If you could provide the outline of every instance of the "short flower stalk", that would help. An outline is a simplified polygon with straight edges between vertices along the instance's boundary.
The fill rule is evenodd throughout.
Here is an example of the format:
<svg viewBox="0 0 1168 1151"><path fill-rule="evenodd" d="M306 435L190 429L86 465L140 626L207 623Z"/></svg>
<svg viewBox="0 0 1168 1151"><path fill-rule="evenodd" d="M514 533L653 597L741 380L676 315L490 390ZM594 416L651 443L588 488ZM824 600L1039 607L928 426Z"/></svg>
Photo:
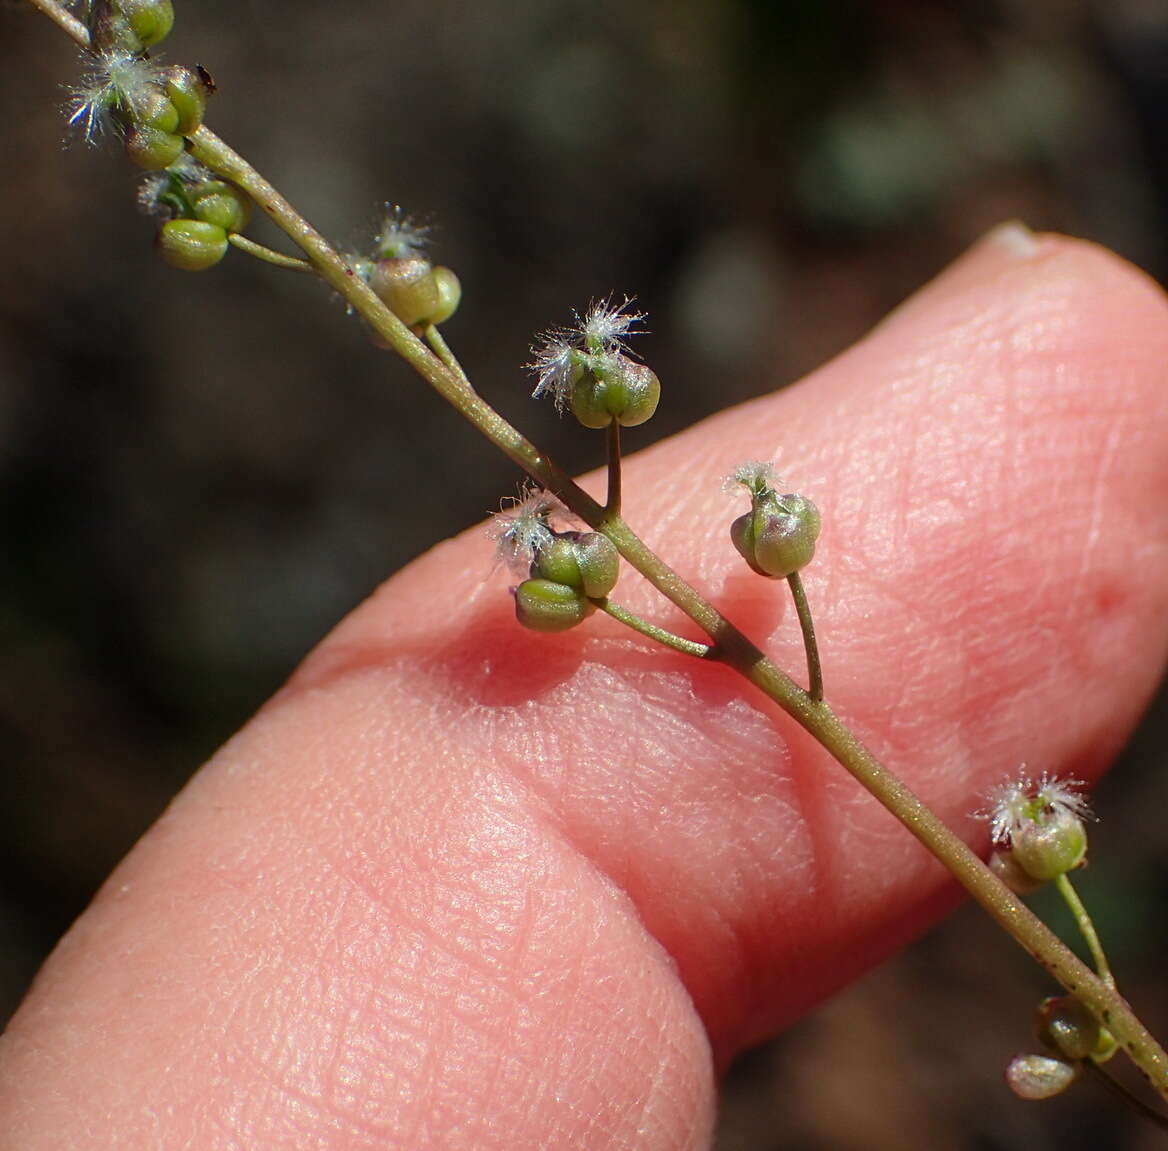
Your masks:
<svg viewBox="0 0 1168 1151"><path fill-rule="evenodd" d="M345 256L316 231L264 177L205 126L189 74L164 72L145 53L170 31L169 0L110 0L92 5L88 26L54 0L27 0L89 51L100 77L82 89L74 117L87 136L95 135L108 115L134 161L151 170L161 224L159 250L174 266L198 271L215 266L230 246L274 265L317 274L360 317L375 340L401 357L463 417L529 475L537 485L494 521L499 557L520 581L513 591L518 622L539 632L566 632L584 624L598 610L665 647L734 668L813 736L946 867L980 905L1062 985L1067 995L1044 1010L1043 1055L1019 1056L1007 1077L1020 1095L1042 1099L1065 1089L1088 1063L1096 1068L1112 1050L1123 1049L1159 1093L1168 1099L1168 1057L1118 992L1095 932L1066 875L1085 858L1084 807L1073 790L1047 779L1008 786L996 797L991 831L998 848L990 867L874 756L825 702L818 647L800 571L813 559L821 519L812 501L799 494L780 495L767 465L745 464L733 477L750 495L751 508L730 526L731 542L748 566L762 577L787 580L796 605L807 657L809 688L803 689L639 539L622 517L621 430L651 419L661 398L661 384L654 371L633 357L627 343L645 317L625 302L595 304L569 327L546 334L533 350L537 396L547 395L585 427L606 431L609 492L601 505L478 395L438 328L456 311L461 294L456 274L425 256L426 231L395 208L388 212L369 253ZM674 635L610 601L623 560L706 633L708 644ZM1074 911L1097 965L1094 973L1025 906L1018 892L1053 880ZM265 213L304 254L305 260L274 252L240 235L252 204Z"/></svg>

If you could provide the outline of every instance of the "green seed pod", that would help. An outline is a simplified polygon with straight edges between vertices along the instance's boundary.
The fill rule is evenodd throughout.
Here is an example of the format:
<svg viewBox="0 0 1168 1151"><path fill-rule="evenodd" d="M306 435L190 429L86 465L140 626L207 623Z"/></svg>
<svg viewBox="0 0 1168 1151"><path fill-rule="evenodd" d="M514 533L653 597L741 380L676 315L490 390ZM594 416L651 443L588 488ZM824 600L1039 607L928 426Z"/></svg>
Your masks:
<svg viewBox="0 0 1168 1151"><path fill-rule="evenodd" d="M1073 812L1060 807L1034 818L1023 820L1010 832L1010 852L1017 864L1032 878L1042 881L1052 880L1083 865L1086 859L1087 837L1084 822Z"/></svg>
<svg viewBox="0 0 1168 1151"><path fill-rule="evenodd" d="M164 39L173 27L174 14L171 0L91 0L89 22L92 46L99 53L122 51L137 54Z"/></svg>
<svg viewBox="0 0 1168 1151"><path fill-rule="evenodd" d="M533 630L548 633L566 631L582 622L594 611L594 606L575 589L557 582L540 578L534 578L525 581L515 589L516 616L519 623Z"/></svg>
<svg viewBox="0 0 1168 1151"><path fill-rule="evenodd" d="M126 154L133 163L146 170L160 170L169 167L183 154L185 147L184 137L150 126L133 127L128 130L125 139Z"/></svg>
<svg viewBox="0 0 1168 1151"><path fill-rule="evenodd" d="M1062 1060L1036 1054L1023 1054L1015 1057L1006 1068L1006 1080L1011 1090L1022 1099L1033 1101L1051 1098L1065 1091L1079 1075L1079 1068Z"/></svg>
<svg viewBox="0 0 1168 1151"><path fill-rule="evenodd" d="M200 220L174 219L165 222L161 227L158 240L159 250L164 260L173 267L189 271L202 271L214 266L225 256L229 245L226 232L220 226Z"/></svg>
<svg viewBox="0 0 1168 1151"><path fill-rule="evenodd" d="M636 426L645 422L655 413L660 397L660 382L653 370L618 353L589 356L589 362L576 377L571 388L570 404L573 414L583 426L596 429L607 427L614 419L622 426Z"/></svg>
<svg viewBox="0 0 1168 1151"><path fill-rule="evenodd" d="M171 0L115 0L113 7L121 16L137 39L141 47L150 47L162 41L171 32L174 22L174 12Z"/></svg>
<svg viewBox="0 0 1168 1151"><path fill-rule="evenodd" d="M1071 1061L1079 1061L1094 1056L1101 1051L1114 1050L1116 1041L1097 1021L1084 1004L1069 995L1046 998L1038 1007L1035 1020L1035 1033L1037 1038L1052 1051Z"/></svg>
<svg viewBox="0 0 1168 1151"><path fill-rule="evenodd" d="M531 566L531 577L552 581L568 587L588 598L602 598L611 592L619 575L619 554L610 540L602 534L593 532L570 532L557 536L549 543L542 546Z"/></svg>
<svg viewBox="0 0 1168 1151"><path fill-rule="evenodd" d="M420 257L400 257L380 260L375 263L369 278L370 287L402 322L410 326L423 323L437 323L436 316L447 318L454 310L450 307L452 293L457 296L457 279L450 273L439 278L430 262ZM457 297L452 301L457 307Z"/></svg>
<svg viewBox="0 0 1168 1151"><path fill-rule="evenodd" d="M609 538L597 532L587 532L580 535L577 541L577 558L584 594L590 598L603 598L613 590L619 577L620 557L616 547Z"/></svg>
<svg viewBox="0 0 1168 1151"><path fill-rule="evenodd" d="M201 77L192 69L179 65L172 65L165 70L162 76L162 84L166 95L176 109L178 120L174 130L185 136L192 134L202 124L208 91Z"/></svg>
<svg viewBox="0 0 1168 1151"><path fill-rule="evenodd" d="M449 267L438 266L433 269L433 278L437 294L438 302L434 311L428 318L428 322L435 325L441 324L452 317L457 310L461 297L461 286L458 277Z"/></svg>
<svg viewBox="0 0 1168 1151"><path fill-rule="evenodd" d="M819 512L811 501L797 494L777 495L768 489L760 496L752 499L752 511L732 521L730 532L733 544L754 571L772 578L785 578L805 567L813 558L821 524Z"/></svg>
<svg viewBox="0 0 1168 1151"><path fill-rule="evenodd" d="M577 591L582 590L582 577L578 560L577 532L555 536L551 541L540 546L532 563L530 573L533 578L548 580L565 585Z"/></svg>
<svg viewBox="0 0 1168 1151"><path fill-rule="evenodd" d="M246 226L251 216L251 202L249 197L237 187L224 181L212 180L192 186L187 193L193 214L197 219L217 225L227 232L241 232Z"/></svg>

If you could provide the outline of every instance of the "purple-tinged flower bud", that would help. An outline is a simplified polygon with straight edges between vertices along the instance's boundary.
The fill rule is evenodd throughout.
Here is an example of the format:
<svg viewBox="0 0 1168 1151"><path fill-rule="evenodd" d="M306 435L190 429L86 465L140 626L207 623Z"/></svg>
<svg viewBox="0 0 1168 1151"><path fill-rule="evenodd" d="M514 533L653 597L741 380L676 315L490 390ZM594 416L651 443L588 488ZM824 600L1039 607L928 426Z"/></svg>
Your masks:
<svg viewBox="0 0 1168 1151"><path fill-rule="evenodd" d="M811 501L797 494L778 495L770 489L752 497L752 510L732 522L730 534L733 544L754 571L772 578L785 578L802 569L813 559L821 525L820 513Z"/></svg>
<svg viewBox="0 0 1168 1151"><path fill-rule="evenodd" d="M1079 1061L1097 1056L1104 1052L1109 1055L1115 1051L1115 1040L1099 1023L1083 1003L1070 995L1045 998L1037 1009L1034 1026L1036 1038L1053 1052L1071 1061Z"/></svg>
<svg viewBox="0 0 1168 1151"><path fill-rule="evenodd" d="M1009 849L992 851L988 864L991 870L1014 894L1025 895L1033 893L1043 886L1043 882L1028 874L1018 863Z"/></svg>

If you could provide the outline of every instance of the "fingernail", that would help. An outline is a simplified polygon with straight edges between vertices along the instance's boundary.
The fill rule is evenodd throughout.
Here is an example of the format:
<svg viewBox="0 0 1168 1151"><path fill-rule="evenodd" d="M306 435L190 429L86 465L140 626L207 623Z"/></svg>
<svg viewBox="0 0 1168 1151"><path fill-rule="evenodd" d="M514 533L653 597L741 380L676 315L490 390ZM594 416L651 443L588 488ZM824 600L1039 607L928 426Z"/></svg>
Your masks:
<svg viewBox="0 0 1168 1151"><path fill-rule="evenodd" d="M992 245L1019 259L1031 258L1039 249L1039 242L1034 232L1019 220L1010 220L995 226L982 237L977 246Z"/></svg>

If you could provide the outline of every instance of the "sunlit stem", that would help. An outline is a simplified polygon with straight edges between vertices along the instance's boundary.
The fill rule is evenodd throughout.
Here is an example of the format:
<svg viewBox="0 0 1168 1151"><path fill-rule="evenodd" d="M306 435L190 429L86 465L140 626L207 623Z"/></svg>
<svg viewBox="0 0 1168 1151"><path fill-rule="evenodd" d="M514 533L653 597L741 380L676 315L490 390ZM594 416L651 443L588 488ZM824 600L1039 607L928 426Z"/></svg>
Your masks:
<svg viewBox="0 0 1168 1151"><path fill-rule="evenodd" d="M283 254L256 242L238 233L229 233L228 242L237 249L262 261L271 265L301 272L315 273L317 269L308 261Z"/></svg>
<svg viewBox="0 0 1168 1151"><path fill-rule="evenodd" d="M1098 975L1109 986L1114 988L1116 984L1100 940L1092 920L1068 876L1064 873L1056 878L1055 886L1070 910L1089 949Z"/></svg>
<svg viewBox="0 0 1168 1151"><path fill-rule="evenodd" d="M793 572L787 579L795 604L802 633L806 655L809 681L808 695L817 703L823 700L823 687L822 672L813 620L803 584L798 572Z"/></svg>
<svg viewBox="0 0 1168 1151"><path fill-rule="evenodd" d="M595 605L610 616L641 634L677 651L700 658L709 658L713 651L712 645L686 639L643 619L627 609L613 603L606 598L591 600Z"/></svg>
<svg viewBox="0 0 1168 1151"><path fill-rule="evenodd" d="M608 426L607 436L608 489L605 510L606 514L619 515L621 510L622 488L621 455L621 435L619 422L614 418Z"/></svg>

